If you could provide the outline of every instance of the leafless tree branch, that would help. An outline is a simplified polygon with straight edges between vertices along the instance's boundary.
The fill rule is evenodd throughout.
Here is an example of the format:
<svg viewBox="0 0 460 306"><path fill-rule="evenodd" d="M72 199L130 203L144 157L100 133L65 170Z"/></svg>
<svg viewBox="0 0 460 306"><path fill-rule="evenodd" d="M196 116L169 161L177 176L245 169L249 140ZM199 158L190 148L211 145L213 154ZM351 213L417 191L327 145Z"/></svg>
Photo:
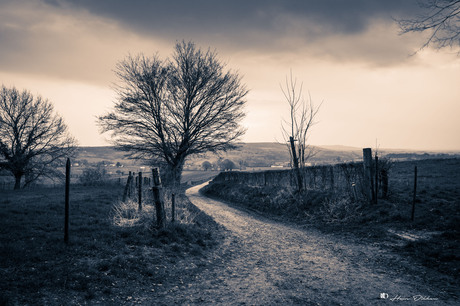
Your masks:
<svg viewBox="0 0 460 306"><path fill-rule="evenodd" d="M431 31L431 33L427 40L420 49L422 49L430 45L433 45L439 49L446 47L451 47L460 46L460 0L419 0L418 5L423 9L423 13L411 19L405 19L397 20L399 25L401 34L412 32L418 32Z"/></svg>
<svg viewBox="0 0 460 306"><path fill-rule="evenodd" d="M21 185L21 178L25 176L25 187L41 176L55 177L63 174L55 168L63 163L63 159L72 155L76 145L75 139L68 135L66 126L62 118L55 114L52 104L40 97L35 98L27 91L20 92L15 88L6 88L3 84L0 91L0 163L3 168L11 172L15 178L15 189L19 189Z"/></svg>
<svg viewBox="0 0 460 306"><path fill-rule="evenodd" d="M293 78L291 70L289 77L286 77L285 86L286 87L280 86L285 98L289 105L290 111L290 121L282 121L282 128L283 136L288 146L291 158L291 167L297 172L298 189L302 190L303 186L302 182L301 171L305 166L308 159L312 157L315 153L313 149L309 144L308 139L312 128L315 123L315 119L322 104L322 102L319 106L315 107L309 93L308 100L304 99L302 91L303 87L303 82L299 86L297 83L297 79Z"/></svg>
<svg viewBox="0 0 460 306"><path fill-rule="evenodd" d="M127 58L119 63L116 68L116 73L121 82L117 87L118 99L112 112L99 117L99 123L103 132L112 132L112 142L121 149L132 153L135 157L161 161L168 165L173 183L180 182L182 169L187 157L192 154L197 154L209 151L216 152L232 148L234 143L246 131L238 124L244 116L243 108L247 91L241 83L241 78L236 72L224 71L224 65L218 60L216 52L199 50L192 42L181 42L176 44L172 59L163 61L156 56L149 58L142 55Z"/></svg>

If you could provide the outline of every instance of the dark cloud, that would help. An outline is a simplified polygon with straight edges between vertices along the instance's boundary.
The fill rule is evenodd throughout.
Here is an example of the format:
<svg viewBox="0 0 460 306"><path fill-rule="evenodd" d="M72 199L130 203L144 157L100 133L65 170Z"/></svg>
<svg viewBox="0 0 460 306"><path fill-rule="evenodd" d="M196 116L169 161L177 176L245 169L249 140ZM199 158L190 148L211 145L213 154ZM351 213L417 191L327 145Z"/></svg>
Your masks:
<svg viewBox="0 0 460 306"><path fill-rule="evenodd" d="M0 0L0 71L11 71L97 81L108 79L115 62L128 52L135 53L148 50L154 52L171 48L176 40L193 40L200 46L210 46L229 59L236 54L252 57L265 56L281 59L290 67L294 61L302 61L310 56L326 58L337 62L358 61L379 65L393 65L405 60L420 44L411 39L400 40L394 28L389 32L385 27L394 25L392 17L405 16L412 13L416 4L411 0L296 0L236 0L228 1L206 0L157 1L149 0L34 0Z"/></svg>
<svg viewBox="0 0 460 306"><path fill-rule="evenodd" d="M404 0L307 0L286 0L282 1L270 0L239 0L225 1L203 0L160 1L142 0L127 1L123 0L45 0L50 4L57 6L85 9L94 14L114 19L138 31L155 35L180 37L191 36L204 36L217 37L238 34L244 37L247 33L264 35L268 33L273 36L284 35L290 30L289 26L292 20L303 23L306 27L318 27L322 31L312 31L309 35L327 35L332 33L355 34L364 31L373 20L381 18L391 21L391 17L410 14L415 8L414 1Z"/></svg>

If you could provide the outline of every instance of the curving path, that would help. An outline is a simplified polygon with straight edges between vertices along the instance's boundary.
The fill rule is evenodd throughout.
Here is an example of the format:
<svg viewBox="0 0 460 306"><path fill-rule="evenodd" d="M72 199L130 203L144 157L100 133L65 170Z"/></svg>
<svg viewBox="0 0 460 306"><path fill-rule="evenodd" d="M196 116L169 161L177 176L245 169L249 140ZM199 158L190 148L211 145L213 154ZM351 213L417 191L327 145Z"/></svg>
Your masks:
<svg viewBox="0 0 460 306"><path fill-rule="evenodd" d="M266 219L250 212L245 212L208 198L199 193L200 185L187 190L187 195L192 203L205 213L211 216L228 230L224 244L213 255L213 264L211 269L206 269L185 289L175 293L174 298L171 302L184 304L197 303L209 304L264 305L394 305L453 305L453 301L434 300L438 293L422 285L420 280L411 278L386 266L389 261L403 260L374 246L348 242L311 230L301 229ZM380 293L388 293L388 299L380 299ZM425 301L413 301L414 297L421 298Z"/></svg>

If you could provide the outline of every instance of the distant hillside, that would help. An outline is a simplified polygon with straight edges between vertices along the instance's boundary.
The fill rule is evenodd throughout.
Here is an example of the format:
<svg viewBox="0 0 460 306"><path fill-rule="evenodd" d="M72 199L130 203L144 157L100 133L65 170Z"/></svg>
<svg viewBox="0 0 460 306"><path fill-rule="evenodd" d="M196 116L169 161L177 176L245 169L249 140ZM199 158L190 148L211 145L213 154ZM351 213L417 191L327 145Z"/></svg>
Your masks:
<svg viewBox="0 0 460 306"><path fill-rule="evenodd" d="M77 150L77 155L76 160L84 164L88 163L89 164L95 164L104 162L107 163L114 163L124 161L124 162L128 161L133 162L125 156L127 153L116 150L113 146L104 146L100 147L79 147Z"/></svg>
<svg viewBox="0 0 460 306"><path fill-rule="evenodd" d="M348 151L357 152L362 150L362 149L355 147L340 145L321 145L317 147L319 147L326 150L337 151L347 152Z"/></svg>
<svg viewBox="0 0 460 306"><path fill-rule="evenodd" d="M207 161L216 166L221 161L227 159L233 161L237 168L255 168L264 167L281 166L288 167L290 158L287 145L278 143L239 143L237 149L221 153L219 155L208 153L191 157L187 160L185 168L191 170L196 170L201 169L202 162ZM103 147L82 147L78 148L78 155L75 161L80 163L93 165L98 163L111 164L115 164L118 162L126 166L142 165L142 162L130 159L127 157L125 152L121 152L110 146ZM338 145L329 145L323 146L313 147L315 155L307 161L312 164L326 164L343 162L358 161L362 160L362 148L351 147ZM386 156L395 160L407 160L450 157L455 156L460 156L460 152L452 153L429 152L391 149L379 149L379 156Z"/></svg>

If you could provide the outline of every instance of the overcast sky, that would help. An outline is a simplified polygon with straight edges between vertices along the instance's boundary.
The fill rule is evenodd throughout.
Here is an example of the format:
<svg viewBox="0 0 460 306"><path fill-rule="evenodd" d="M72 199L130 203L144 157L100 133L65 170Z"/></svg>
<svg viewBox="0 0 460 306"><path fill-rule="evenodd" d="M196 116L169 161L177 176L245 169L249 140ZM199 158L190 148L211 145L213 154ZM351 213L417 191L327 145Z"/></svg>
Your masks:
<svg viewBox="0 0 460 306"><path fill-rule="evenodd" d="M159 55L164 58L169 57L177 40L194 41L200 48L216 50L229 69L238 70L250 92L247 97L246 117L243 124L248 128L242 142L267 142L282 141L281 121L288 118L289 109L279 86L291 71L317 106L323 101L310 141L315 145L347 145L351 146L433 150L460 150L460 57L457 50L445 49L438 51L428 48L414 54L424 42L426 34L399 35L394 19L412 16L418 12L415 0L286 0L282 1L250 0L219 1L215 0L182 1L122 0L0 0L0 83L26 90L49 99L68 124L70 131L79 141L80 145L107 145L106 136L99 134L95 116L107 113L116 97L111 87L116 80L113 70L117 62L131 54Z"/></svg>

